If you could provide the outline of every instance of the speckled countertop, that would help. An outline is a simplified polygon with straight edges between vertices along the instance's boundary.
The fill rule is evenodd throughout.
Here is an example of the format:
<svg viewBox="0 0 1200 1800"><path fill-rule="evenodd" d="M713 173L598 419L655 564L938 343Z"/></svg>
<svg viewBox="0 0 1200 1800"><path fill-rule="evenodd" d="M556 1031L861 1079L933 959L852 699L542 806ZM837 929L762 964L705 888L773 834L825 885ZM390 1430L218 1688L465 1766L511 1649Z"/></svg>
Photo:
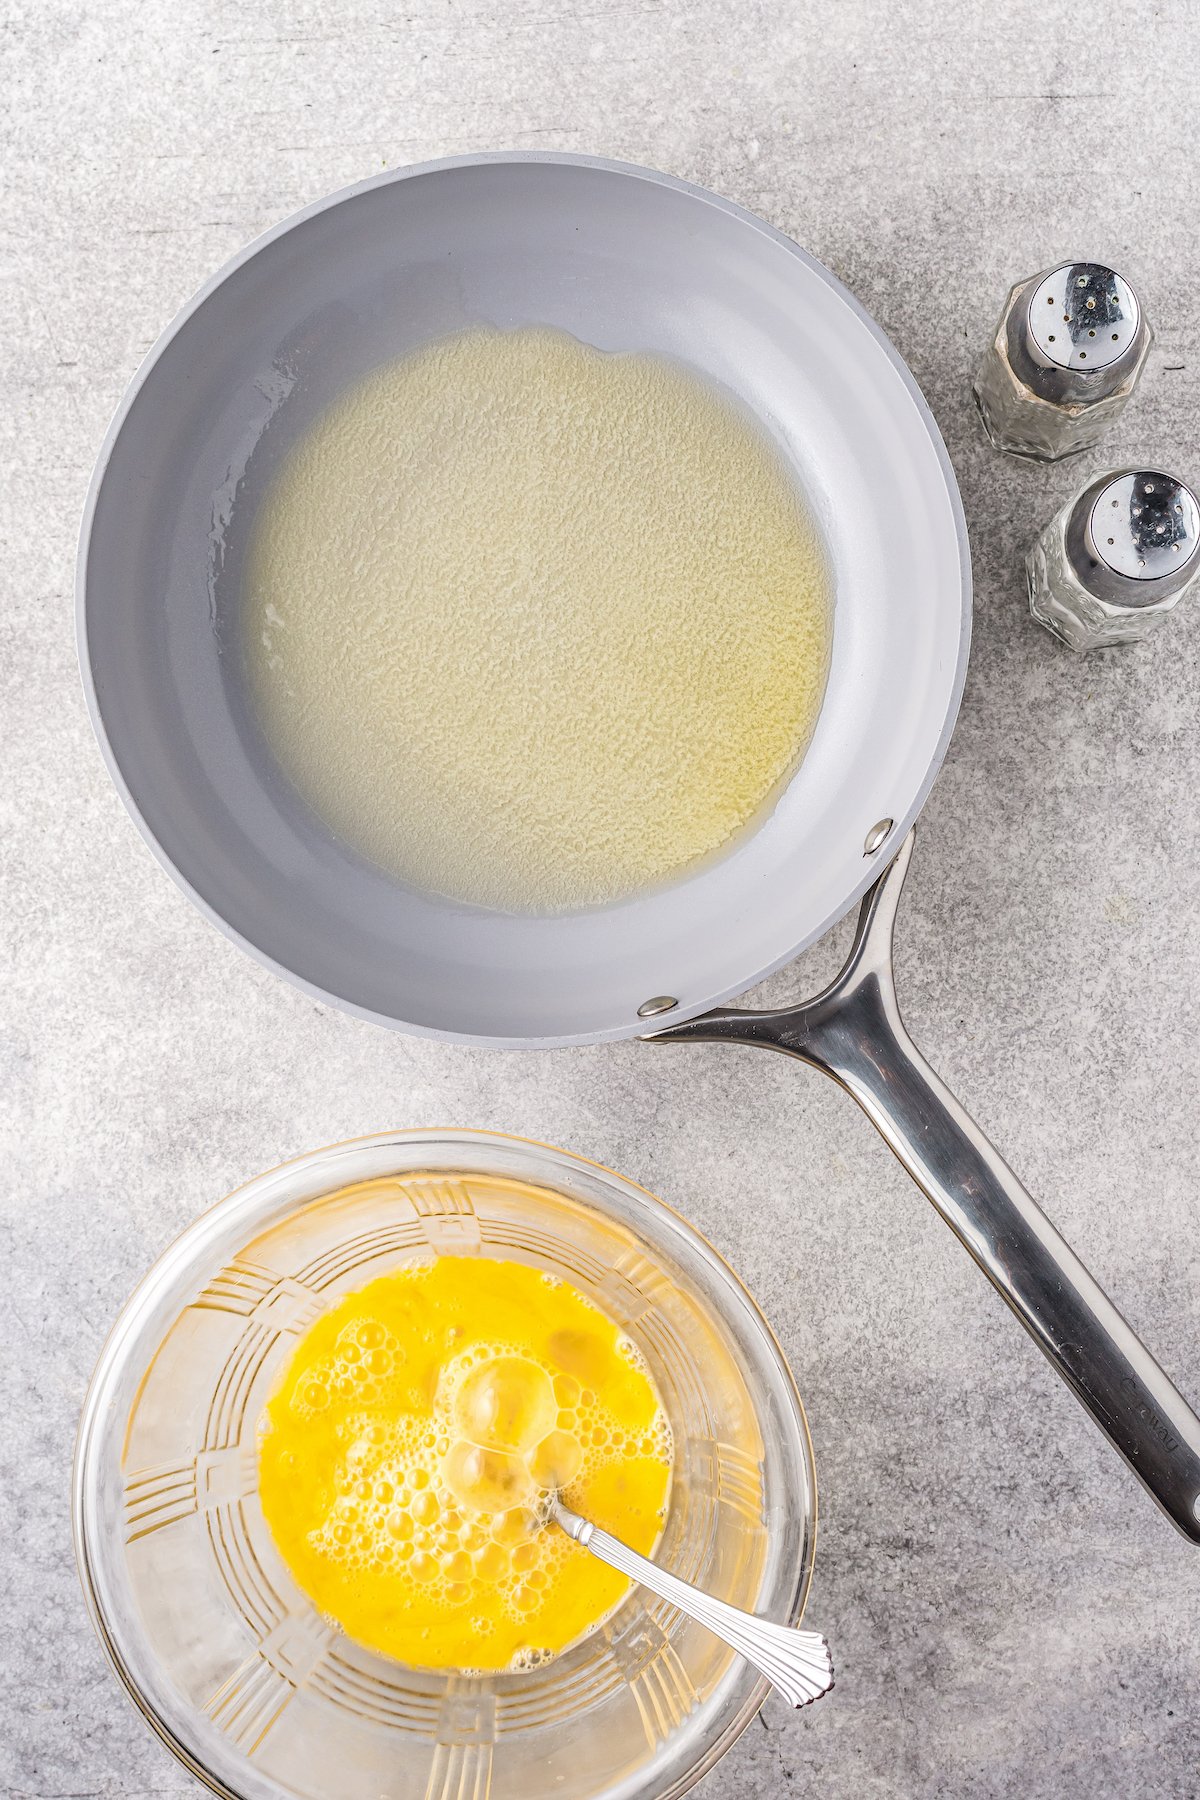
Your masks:
<svg viewBox="0 0 1200 1800"><path fill-rule="evenodd" d="M850 1102L809 1070L732 1050L619 1047L507 1056L393 1037L314 1003L253 964L207 925L153 863L104 774L79 693L71 620L74 535L92 458L126 379L173 310L240 244L302 204L382 166L493 146L587 150L648 163L722 190L793 235L849 284L907 356L938 417L963 488L976 561L976 639L961 722L925 815L897 948L903 1000L915 1034L1193 1399L1200 1397L1200 1211L1196 1180L1200 991L1200 605L1141 650L1076 660L1027 621L1019 561L1031 534L1088 469L1142 457L1200 477L1194 225L1200 14L1188 5L965 0L958 8L862 0L641 0L268 0L100 0L86 9L51 0L3 13L2 522L4 1000L0 1044L6 1282L0 1492L5 1628L0 1638L0 1787L15 1800L163 1796L195 1791L119 1694L85 1618L69 1546L68 1469L77 1408L107 1325L146 1264L197 1211L252 1173L309 1146L384 1126L448 1122L498 1127L559 1142L621 1168L690 1214L739 1268L779 1330L809 1408L823 1501L812 1611L838 1641L837 1693L808 1716L771 1702L704 1790L731 1797L1187 1796L1200 1792L1200 1552L1178 1538L1122 1469ZM1159 335L1139 396L1097 458L1045 471L1002 460L985 445L968 399L970 371L1011 279L1078 253L1108 258L1139 282ZM769 990L794 995L827 973L847 939L845 925Z"/></svg>

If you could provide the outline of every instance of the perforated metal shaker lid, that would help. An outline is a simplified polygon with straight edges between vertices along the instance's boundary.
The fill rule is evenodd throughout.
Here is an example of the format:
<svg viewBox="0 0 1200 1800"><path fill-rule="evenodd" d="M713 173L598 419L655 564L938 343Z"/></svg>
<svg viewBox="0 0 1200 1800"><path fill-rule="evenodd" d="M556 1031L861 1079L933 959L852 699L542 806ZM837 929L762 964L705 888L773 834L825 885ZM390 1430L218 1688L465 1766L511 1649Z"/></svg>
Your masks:
<svg viewBox="0 0 1200 1800"><path fill-rule="evenodd" d="M1011 320L1017 340L1010 346L1046 397L1076 400L1101 398L1118 388L1138 362L1147 330L1140 302L1129 283L1113 270L1096 263L1074 261L1032 279Z"/></svg>
<svg viewBox="0 0 1200 1800"><path fill-rule="evenodd" d="M1176 594L1200 572L1200 505L1191 489L1175 477L1155 470L1124 470L1106 474L1088 486L1073 506L1066 530L1066 551L1079 581L1099 598L1117 606L1140 607L1157 604Z"/></svg>

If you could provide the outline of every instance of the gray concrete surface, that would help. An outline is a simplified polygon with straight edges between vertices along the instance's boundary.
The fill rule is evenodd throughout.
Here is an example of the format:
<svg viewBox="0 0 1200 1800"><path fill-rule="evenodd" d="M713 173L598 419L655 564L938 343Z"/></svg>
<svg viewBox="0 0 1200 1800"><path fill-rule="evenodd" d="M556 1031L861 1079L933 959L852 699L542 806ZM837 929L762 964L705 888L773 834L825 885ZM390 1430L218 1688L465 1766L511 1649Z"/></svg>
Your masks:
<svg viewBox="0 0 1200 1800"><path fill-rule="evenodd" d="M144 1266L197 1211L252 1173L309 1146L387 1125L489 1125L556 1141L620 1167L682 1208L730 1255L778 1327L810 1410L823 1502L812 1611L837 1641L840 1680L832 1700L796 1719L772 1702L704 1790L732 1797L1177 1796L1200 1794L1200 1562L1123 1471L849 1102L812 1072L748 1052L624 1047L509 1057L394 1038L313 1003L255 966L202 921L151 860L105 776L79 696L71 614L74 536L90 465L113 406L143 351L192 289L245 240L307 201L382 166L484 147L561 147L644 161L724 191L792 234L840 274L892 334L931 399L962 483L975 551L977 636L962 721L927 811L900 935L900 982L913 1030L1191 1395L1200 1399L1200 1252L1196 1167L1200 1033L1200 747L1197 710L1200 603L1145 649L1076 661L1027 621L1019 576L1024 544L1086 470L1140 456L1200 477L1194 223L1200 15L1189 3L964 0L958 7L861 0L406 0L137 0L4 5L2 374L3 1006L4 1254L0 1534L6 1600L0 1644L0 1788L20 1800L177 1795L195 1790L118 1693L82 1611L69 1540L68 1469L77 1410L106 1328ZM1068 253L1108 256L1140 282L1159 335L1140 395L1098 456L1044 472L1000 459L984 444L967 397L970 370L1009 280ZM816 981L845 942L845 928L771 985L780 999Z"/></svg>

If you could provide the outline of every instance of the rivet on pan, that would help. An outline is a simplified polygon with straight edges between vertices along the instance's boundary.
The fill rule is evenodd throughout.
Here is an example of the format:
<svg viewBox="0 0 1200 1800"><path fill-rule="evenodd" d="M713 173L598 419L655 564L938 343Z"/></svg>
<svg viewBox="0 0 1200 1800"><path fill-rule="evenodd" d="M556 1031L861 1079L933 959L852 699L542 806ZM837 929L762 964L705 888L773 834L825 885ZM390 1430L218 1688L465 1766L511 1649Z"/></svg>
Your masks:
<svg viewBox="0 0 1200 1800"><path fill-rule="evenodd" d="M877 822L867 833L864 843L864 855L872 855L882 846L893 828L894 821L890 818L885 818Z"/></svg>
<svg viewBox="0 0 1200 1800"><path fill-rule="evenodd" d="M676 997L661 995L647 1000L638 1007L636 1015L640 1018L649 1018L664 1014L676 1008L679 1003Z"/></svg>

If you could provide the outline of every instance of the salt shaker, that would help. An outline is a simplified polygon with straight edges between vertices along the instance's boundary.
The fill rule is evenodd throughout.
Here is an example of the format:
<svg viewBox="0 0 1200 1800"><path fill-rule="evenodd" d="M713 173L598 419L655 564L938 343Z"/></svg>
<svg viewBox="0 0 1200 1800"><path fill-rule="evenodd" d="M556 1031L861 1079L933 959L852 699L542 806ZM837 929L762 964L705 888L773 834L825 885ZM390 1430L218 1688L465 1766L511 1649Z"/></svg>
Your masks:
<svg viewBox="0 0 1200 1800"><path fill-rule="evenodd" d="M1025 561L1032 617L1077 651L1135 642L1160 625L1200 574L1200 505L1187 485L1159 470L1120 470L1095 479L1057 513L1032 546Z"/></svg>
<svg viewBox="0 0 1200 1800"><path fill-rule="evenodd" d="M1068 263L1012 287L991 343L975 377L973 391L989 437L998 449L1040 460L1055 460L1091 447L1123 409L1136 384L1152 341L1151 329L1135 293L1121 276L1099 263Z"/></svg>

